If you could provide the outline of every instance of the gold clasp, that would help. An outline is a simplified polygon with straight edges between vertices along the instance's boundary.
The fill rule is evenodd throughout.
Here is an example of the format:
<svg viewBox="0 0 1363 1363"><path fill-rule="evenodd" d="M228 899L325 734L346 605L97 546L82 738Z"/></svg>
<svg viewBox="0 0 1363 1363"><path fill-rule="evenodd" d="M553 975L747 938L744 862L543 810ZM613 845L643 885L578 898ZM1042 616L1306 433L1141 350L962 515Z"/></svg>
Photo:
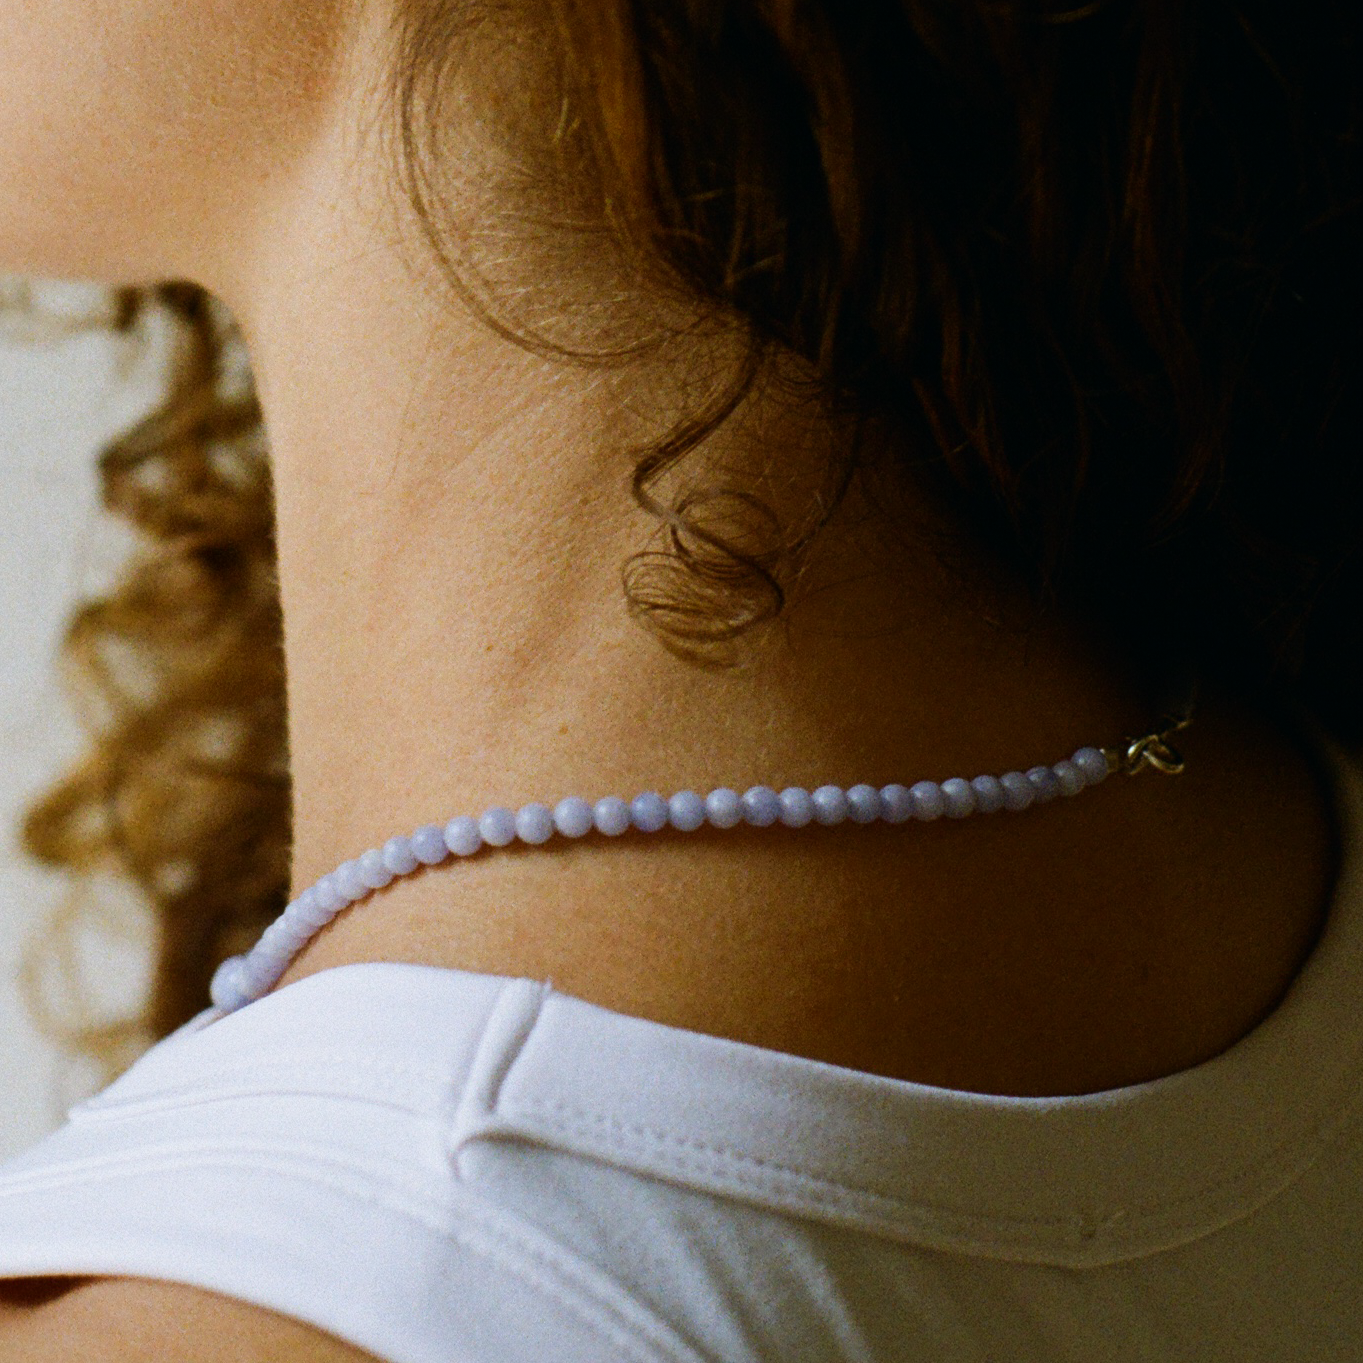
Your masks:
<svg viewBox="0 0 1363 1363"><path fill-rule="evenodd" d="M1185 763L1181 754L1171 741L1172 736L1188 726L1190 722L1190 716L1173 719L1169 726L1138 738L1125 739L1125 745L1100 749L1107 761L1109 772L1133 776L1148 766L1168 775L1180 774L1184 769Z"/></svg>

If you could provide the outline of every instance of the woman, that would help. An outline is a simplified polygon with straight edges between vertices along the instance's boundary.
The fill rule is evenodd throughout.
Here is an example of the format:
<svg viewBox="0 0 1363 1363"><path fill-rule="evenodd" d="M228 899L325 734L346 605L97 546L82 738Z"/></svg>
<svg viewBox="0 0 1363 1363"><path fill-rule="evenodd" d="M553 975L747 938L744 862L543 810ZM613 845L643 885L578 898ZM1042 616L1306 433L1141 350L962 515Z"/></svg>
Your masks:
<svg viewBox="0 0 1363 1363"><path fill-rule="evenodd" d="M15 271L192 283L223 300L245 336L270 442L287 675L295 908L264 949L216 976L216 1003L0 1178L0 1270L11 1277L0 1358L767 1359L1347 1359L1363 1351L1359 978L1363 944L1350 646L1359 588L1357 434L1358 16L1345 6L931 5L546 0L490 7L411 0L184 7L147 0L117 8L4 6L2 258Z"/></svg>

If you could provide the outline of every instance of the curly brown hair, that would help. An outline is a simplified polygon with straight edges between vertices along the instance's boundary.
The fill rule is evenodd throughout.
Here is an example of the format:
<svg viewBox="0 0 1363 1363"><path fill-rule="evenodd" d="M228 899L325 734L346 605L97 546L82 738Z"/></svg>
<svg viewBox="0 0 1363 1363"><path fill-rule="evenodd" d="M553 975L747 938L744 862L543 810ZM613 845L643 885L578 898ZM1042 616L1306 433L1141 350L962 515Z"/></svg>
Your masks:
<svg viewBox="0 0 1363 1363"><path fill-rule="evenodd" d="M77 877L75 897L61 907L24 962L26 994L48 1033L115 1068L202 1008L212 968L222 957L244 948L283 905L288 889L289 801L280 610L274 565L271 485L255 394L234 380L226 361L237 339L230 319L201 288L171 282L154 288L116 290L111 324L118 333L142 330L155 313L172 325L166 395L160 408L108 445L98 461L104 507L136 529L140 543L109 595L81 604L65 631L65 678L91 738L88 754L26 813L22 845L34 856ZM51 967L69 977L79 958L72 941L92 903L95 877L112 869L132 881L153 911L160 937L146 1009L127 1019L90 1017L81 980L54 992Z"/></svg>
<svg viewBox="0 0 1363 1363"><path fill-rule="evenodd" d="M1196 659L1247 691L1290 689L1337 738L1361 737L1354 639L1363 591L1363 460L1359 459L1363 301L1352 259L1360 236L1360 9L1346 0L1306 0L1288 9L1265 0L1103 0L1071 8L1030 0L526 0L512 16L548 39L533 48L553 69L503 124L523 163L555 165L554 192L574 196L573 213L518 215L525 239L595 232L637 270L743 338L734 380L636 460L633 495L660 519L667 544L624 565L624 598L638 618L681 655L703 661L781 609L792 566L810 531L781 526L742 489L674 488L672 474L736 410L772 355L796 356L848 438L830 477L841 489L872 445L1032 587L1036 600ZM251 398L219 395L215 310L194 288L170 284L151 293L124 292L125 324L151 304L172 310L190 339L166 409L105 453L107 499L150 537L118 590L78 615L67 648L83 685L111 690L99 646L113 639L137 649L158 681L145 698L114 689L116 721L97 730L92 755L29 816L27 845L45 859L80 870L118 856L157 904L165 930L150 1027L160 1034L198 1006L213 965L283 903L288 825L278 612L272 590L268 481ZM483 25L513 22L495 8L406 0L398 6L394 106L403 185L450 280L489 320L522 342L578 362L628 363L635 349L564 342L511 311L449 205L443 119L461 45ZM230 715L243 737L230 759L203 759L192 735ZM190 868L182 887L161 884L172 863ZM737 506L762 533L729 529ZM230 477L213 461L232 450Z"/></svg>

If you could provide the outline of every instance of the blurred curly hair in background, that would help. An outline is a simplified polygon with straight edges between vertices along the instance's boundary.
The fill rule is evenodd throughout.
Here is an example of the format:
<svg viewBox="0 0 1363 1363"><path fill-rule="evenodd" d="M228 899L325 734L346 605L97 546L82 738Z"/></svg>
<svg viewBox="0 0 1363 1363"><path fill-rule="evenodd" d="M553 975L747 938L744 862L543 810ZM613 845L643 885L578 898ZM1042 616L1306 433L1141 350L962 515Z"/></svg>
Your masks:
<svg viewBox="0 0 1363 1363"><path fill-rule="evenodd" d="M81 605L66 629L63 647L64 679L91 741L87 755L28 811L22 834L24 848L43 863L73 873L77 887L27 953L24 984L29 1003L47 1034L115 1070L201 1008L217 961L249 944L285 901L288 887L289 808L281 625L274 567L271 486L255 395L230 373L225 360L237 340L230 320L203 291L185 284L115 291L110 326L122 334L145 327L154 312L170 323L165 399L159 408L104 449L98 463L103 505L138 533L138 546L109 594ZM96 879L111 872L131 879L153 912L158 936L151 989L144 1013L126 1018L92 1017L76 940L83 921L96 913Z"/></svg>

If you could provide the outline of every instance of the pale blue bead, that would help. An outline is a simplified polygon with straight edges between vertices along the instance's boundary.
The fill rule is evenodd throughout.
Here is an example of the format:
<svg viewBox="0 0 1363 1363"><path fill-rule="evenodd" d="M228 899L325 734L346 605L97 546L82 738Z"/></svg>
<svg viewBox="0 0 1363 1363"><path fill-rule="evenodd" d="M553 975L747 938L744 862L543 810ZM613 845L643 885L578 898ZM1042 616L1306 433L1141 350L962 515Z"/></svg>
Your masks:
<svg viewBox="0 0 1363 1363"><path fill-rule="evenodd" d="M331 921L336 914L320 902L315 887L309 887L290 907L297 921L316 931Z"/></svg>
<svg viewBox="0 0 1363 1363"><path fill-rule="evenodd" d="M446 847L453 854L460 857L466 857L475 854L484 844L477 820L467 815L453 817L445 826L442 837Z"/></svg>
<svg viewBox="0 0 1363 1363"><path fill-rule="evenodd" d="M221 963L213 975L210 987L210 998L214 1006L225 1012L232 1012L253 1000L243 991L243 976L244 958L238 955L227 958Z"/></svg>
<svg viewBox="0 0 1363 1363"><path fill-rule="evenodd" d="M695 791L683 790L672 795L668 801L668 818L671 826L680 831L687 832L694 831L704 823L706 818L706 803Z"/></svg>
<svg viewBox="0 0 1363 1363"><path fill-rule="evenodd" d="M858 824L868 824L880 818L881 814L880 791L876 788L866 783L859 783L847 789L848 816L851 821Z"/></svg>
<svg viewBox="0 0 1363 1363"><path fill-rule="evenodd" d="M396 836L387 840L383 846L382 853L385 866L396 876L404 876L413 872L420 863L412 850L410 840L403 836Z"/></svg>
<svg viewBox="0 0 1363 1363"><path fill-rule="evenodd" d="M252 949L241 958L242 964L238 982L241 992L257 999L275 983L286 967L286 958L277 951L273 954L262 950L258 942Z"/></svg>
<svg viewBox="0 0 1363 1363"><path fill-rule="evenodd" d="M313 904L311 888L304 890L300 895L286 904L285 908L280 916L282 920L291 923L301 923L307 919Z"/></svg>
<svg viewBox="0 0 1363 1363"><path fill-rule="evenodd" d="M708 793L705 800L707 819L712 826L723 829L733 828L742 820L742 808L740 798L734 790L727 788L717 788Z"/></svg>
<svg viewBox="0 0 1363 1363"><path fill-rule="evenodd" d="M1038 803L1047 802L1056 798L1060 793L1060 785L1055 773L1050 766L1039 765L1028 769L1025 774L1036 790Z"/></svg>
<svg viewBox="0 0 1363 1363"><path fill-rule="evenodd" d="M274 957L265 957L254 951L247 957L242 973L241 988L255 998L260 998L274 988L292 961L292 954L281 960Z"/></svg>
<svg viewBox="0 0 1363 1363"><path fill-rule="evenodd" d="M267 928L253 949L252 954L268 956L286 961L299 951L312 935L310 931L285 913L273 921Z"/></svg>
<svg viewBox="0 0 1363 1363"><path fill-rule="evenodd" d="M385 887L394 879L394 873L384 864L382 851L378 849L369 849L358 858L359 876L370 889L379 889Z"/></svg>
<svg viewBox="0 0 1363 1363"><path fill-rule="evenodd" d="M1080 749L1073 754L1071 760L1083 774L1087 785L1097 785L1109 775L1107 760L1103 753L1096 748L1089 746Z"/></svg>
<svg viewBox="0 0 1363 1363"><path fill-rule="evenodd" d="M333 872L329 873L319 879L312 888L319 905L334 914L351 902L336 886Z"/></svg>
<svg viewBox="0 0 1363 1363"><path fill-rule="evenodd" d="M933 821L941 817L945 811L945 801L941 786L936 782L926 780L915 783L909 792L913 807L913 818L922 821Z"/></svg>
<svg viewBox="0 0 1363 1363"><path fill-rule="evenodd" d="M560 834L569 838L579 838L591 831L594 823L592 806L585 800L579 797L568 797L561 800L556 804L553 815L555 826Z"/></svg>
<svg viewBox="0 0 1363 1363"><path fill-rule="evenodd" d="M306 908L309 916L321 913L330 913L331 909L322 903L322 896L318 892L316 885L310 885L298 897L296 902L300 908Z"/></svg>
<svg viewBox="0 0 1363 1363"><path fill-rule="evenodd" d="M357 860L352 859L344 862L333 872L335 885L351 903L363 898L370 892L370 888L362 878Z"/></svg>
<svg viewBox="0 0 1363 1363"><path fill-rule="evenodd" d="M277 919L246 956L243 971L244 987L254 988L252 981L264 981L263 989L268 989L289 964L302 945L291 937L283 934Z"/></svg>
<svg viewBox="0 0 1363 1363"><path fill-rule="evenodd" d="M900 824L913 817L913 802L910 790L900 783L890 783L880 789L881 816L884 821L891 824Z"/></svg>
<svg viewBox="0 0 1363 1363"><path fill-rule="evenodd" d="M317 930L307 923L297 919L291 920L286 918L282 920L284 934L281 941L287 948L289 961L298 954L315 936Z"/></svg>
<svg viewBox="0 0 1363 1363"><path fill-rule="evenodd" d="M756 785L746 790L741 798L742 813L745 822L754 827L768 827L775 823L779 817L781 808L778 795L772 788L762 785Z"/></svg>
<svg viewBox="0 0 1363 1363"><path fill-rule="evenodd" d="M993 813L1003 808L1005 802L1004 791L997 777L990 775L980 775L970 781L974 795L977 812L985 814Z"/></svg>
<svg viewBox="0 0 1363 1363"><path fill-rule="evenodd" d="M338 866L317 882L319 895L325 890L333 900L337 900L342 908L353 902L353 897L348 894L342 886L338 877L339 868Z"/></svg>
<svg viewBox="0 0 1363 1363"><path fill-rule="evenodd" d="M974 812L976 807L974 791L969 781L963 778L955 777L942 782L941 787L944 803L944 813L951 818L964 818Z"/></svg>
<svg viewBox="0 0 1363 1363"><path fill-rule="evenodd" d="M516 813L514 823L516 837L527 844L538 845L548 841L554 832L553 817L547 805L537 802L531 802L520 808Z"/></svg>
<svg viewBox="0 0 1363 1363"><path fill-rule="evenodd" d="M650 833L656 832L667 826L669 815L668 803L656 792L648 791L640 794L632 800L630 807L632 825L641 832Z"/></svg>
<svg viewBox="0 0 1363 1363"><path fill-rule="evenodd" d="M514 814L506 807L494 806L485 810L478 820L479 832L486 844L496 847L502 847L511 843L516 837L516 822Z"/></svg>
<svg viewBox="0 0 1363 1363"><path fill-rule="evenodd" d="M778 798L780 803L780 821L786 826L793 828L800 828L809 824L814 818L814 807L812 797L806 789L798 787L790 787L781 791Z"/></svg>
<svg viewBox="0 0 1363 1363"><path fill-rule="evenodd" d="M329 924L336 915L326 910L313 900L305 916L299 919L309 930L314 935Z"/></svg>
<svg viewBox="0 0 1363 1363"><path fill-rule="evenodd" d="M833 826L840 824L848 817L848 805L846 793L840 786L829 784L817 788L811 796L815 820L822 825Z"/></svg>
<svg viewBox="0 0 1363 1363"><path fill-rule="evenodd" d="M632 821L629 803L618 797L608 796L597 801L593 812L595 828L606 836L619 836L631 827Z"/></svg>
<svg viewBox="0 0 1363 1363"><path fill-rule="evenodd" d="M1053 765L1052 770L1059 783L1060 793L1065 796L1074 796L1086 787L1086 780L1083 773L1072 760L1062 760Z"/></svg>
<svg viewBox="0 0 1363 1363"><path fill-rule="evenodd" d="M273 960L263 957L254 948L244 959L237 987L242 994L252 1000L261 998L275 986L287 968L289 962L282 960Z"/></svg>
<svg viewBox="0 0 1363 1363"><path fill-rule="evenodd" d="M428 865L436 865L445 860L449 854L443 835L443 830L435 825L423 825L410 835L409 844L413 853L421 864Z"/></svg>
<svg viewBox="0 0 1363 1363"><path fill-rule="evenodd" d="M270 922L258 938L255 944L244 959L248 959L251 955L269 952L279 947L281 930L279 926L279 919L276 918Z"/></svg>
<svg viewBox="0 0 1363 1363"><path fill-rule="evenodd" d="M1028 808L1036 801L1036 789L1023 773L1016 771L1010 771L1001 776L999 780L1004 792L1004 806L1008 811L1018 812Z"/></svg>

